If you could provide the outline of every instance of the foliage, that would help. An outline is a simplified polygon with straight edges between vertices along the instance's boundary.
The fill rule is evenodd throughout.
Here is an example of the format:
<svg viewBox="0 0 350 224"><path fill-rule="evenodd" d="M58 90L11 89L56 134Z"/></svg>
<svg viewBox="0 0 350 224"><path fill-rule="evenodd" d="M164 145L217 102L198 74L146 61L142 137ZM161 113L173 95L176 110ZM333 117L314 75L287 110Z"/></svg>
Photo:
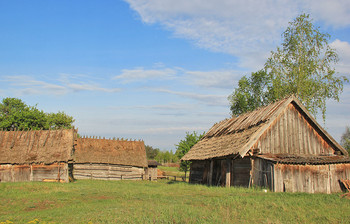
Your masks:
<svg viewBox="0 0 350 224"><path fill-rule="evenodd" d="M199 141L204 135L204 133L199 135L194 131L194 132L190 134L188 131L186 134L185 139L180 141L178 145L176 145L176 156L180 159ZM190 169L190 161L181 161L180 166L180 170L185 172L185 176L186 176L186 172Z"/></svg>
<svg viewBox="0 0 350 224"><path fill-rule="evenodd" d="M145 146L146 151L147 159L155 159L158 154L161 151L157 148L153 148L152 146L146 145Z"/></svg>
<svg viewBox="0 0 350 224"><path fill-rule="evenodd" d="M349 152L349 156L350 154L350 127L348 126L347 125L346 129L341 138L341 141L340 142L343 147Z"/></svg>
<svg viewBox="0 0 350 224"><path fill-rule="evenodd" d="M159 181L155 182L145 181L114 181L80 180L73 183L64 184L60 183L34 182L0 183L0 222L8 220L14 223L27 223L36 219L41 223L173 223L347 223L350 219L350 199L341 198L339 194L276 193L270 192L265 193L261 189L210 187L199 185L193 185L181 182Z"/></svg>
<svg viewBox="0 0 350 224"><path fill-rule="evenodd" d="M168 151L159 151L159 152L155 158L156 161L160 163L174 163L178 161L178 159L175 155L172 150Z"/></svg>
<svg viewBox="0 0 350 224"><path fill-rule="evenodd" d="M326 33L321 33L318 28L313 25L309 15L302 14L293 21L289 23L289 27L284 31L282 46L277 48L276 52L272 52L270 57L265 64L264 70L252 74L251 78L243 77L239 82L239 86L229 97L231 104L231 111L234 116L249 111L253 110L258 106L265 105L276 100L295 94L310 112L315 116L320 109L325 122L326 106L326 99L333 99L339 101L339 96L343 89L343 83L349 81L345 76L337 77L333 66L338 62L338 56L335 50L330 47L328 43L330 35ZM256 100L260 100L257 104Z"/></svg>
<svg viewBox="0 0 350 224"><path fill-rule="evenodd" d="M146 151L147 159L155 160L160 163L173 163L178 161L178 159L172 151L162 151L158 148L153 148L152 146L146 145L145 147Z"/></svg>
<svg viewBox="0 0 350 224"><path fill-rule="evenodd" d="M72 124L74 121L73 117L67 115L63 112L53 113L46 113L41 110L37 109L36 106L29 106L24 103L21 99L13 98L4 98L0 104L0 128L6 130L12 130L16 129L21 130L26 130L30 129L35 130L45 129L43 130L58 128L72 128Z"/></svg>
<svg viewBox="0 0 350 224"><path fill-rule="evenodd" d="M231 104L231 111L233 115L239 115L249 111L253 111L255 109L264 105L268 104L268 89L271 88L269 84L270 79L269 75L263 70L257 71L259 72L252 73L250 77L243 76L239 81L238 86L234 91L228 98Z"/></svg>

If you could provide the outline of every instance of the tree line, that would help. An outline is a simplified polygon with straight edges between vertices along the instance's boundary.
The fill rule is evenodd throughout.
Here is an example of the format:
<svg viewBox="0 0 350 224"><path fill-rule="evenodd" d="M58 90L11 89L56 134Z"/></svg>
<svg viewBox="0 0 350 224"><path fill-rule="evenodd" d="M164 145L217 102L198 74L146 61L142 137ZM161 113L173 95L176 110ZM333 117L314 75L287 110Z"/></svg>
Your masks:
<svg viewBox="0 0 350 224"><path fill-rule="evenodd" d="M30 106L24 103L21 99L7 97L9 98L3 98L0 104L0 129L8 131L13 130L38 130L59 129L61 128L68 129L72 128L74 120L73 117L66 114L60 111L56 113L47 113L39 109L35 106Z"/></svg>

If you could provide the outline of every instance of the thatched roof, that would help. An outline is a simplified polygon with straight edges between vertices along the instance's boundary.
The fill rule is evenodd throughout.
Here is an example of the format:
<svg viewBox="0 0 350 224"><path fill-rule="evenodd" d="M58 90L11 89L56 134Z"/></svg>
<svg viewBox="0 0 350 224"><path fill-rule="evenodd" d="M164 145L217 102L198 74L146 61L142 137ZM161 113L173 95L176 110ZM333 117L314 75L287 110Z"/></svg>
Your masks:
<svg viewBox="0 0 350 224"><path fill-rule="evenodd" d="M156 167L162 164L159 163L155 160L148 160L148 167Z"/></svg>
<svg viewBox="0 0 350 224"><path fill-rule="evenodd" d="M0 131L0 164L22 164L39 163L50 164L56 162L65 162L72 160L72 156L75 130L71 129L69 130L48 130L26 131Z"/></svg>
<svg viewBox="0 0 350 224"><path fill-rule="evenodd" d="M212 127L198 143L190 149L188 153L181 160L203 160L207 159L240 155L242 158L248 152L258 139L273 122L288 106L291 102L300 109L300 110L317 129L320 130L328 141L332 143L342 154L347 155L346 150L341 146L321 127L300 102L300 101L293 96L281 100L255 110L230 119L226 119L213 125Z"/></svg>
<svg viewBox="0 0 350 224"><path fill-rule="evenodd" d="M130 141L118 140L100 139L82 138L78 138L76 144L76 149L74 155L74 159L75 163L98 163L111 164L128 165L140 167L146 167L148 166L145 147L143 141Z"/></svg>

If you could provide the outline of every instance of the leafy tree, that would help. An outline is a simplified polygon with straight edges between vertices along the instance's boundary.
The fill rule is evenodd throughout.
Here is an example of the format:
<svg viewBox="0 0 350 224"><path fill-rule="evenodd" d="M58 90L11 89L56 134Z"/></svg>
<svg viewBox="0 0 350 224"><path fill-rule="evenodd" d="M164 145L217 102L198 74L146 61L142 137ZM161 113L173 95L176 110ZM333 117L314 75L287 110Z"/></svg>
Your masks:
<svg viewBox="0 0 350 224"><path fill-rule="evenodd" d="M255 109L268 103L268 89L271 88L269 85L270 76L264 70L260 70L259 72L252 73L250 77L243 76L239 81L238 86L234 91L228 98L231 104L231 111L233 115L239 115L244 113Z"/></svg>
<svg viewBox="0 0 350 224"><path fill-rule="evenodd" d="M347 125L346 129L341 138L340 144L341 142L341 144L349 153L350 155L350 127L348 126Z"/></svg>
<svg viewBox="0 0 350 224"><path fill-rule="evenodd" d="M177 146L176 144L176 151L175 156L176 154L179 159L181 159L204 135L204 133L199 135L198 136L196 132L191 133L191 134L187 132L184 140L181 140ZM190 161L181 161L180 166L180 170L185 172L185 179L186 177L187 172L190 168Z"/></svg>
<svg viewBox="0 0 350 224"><path fill-rule="evenodd" d="M45 113L41 110L37 109L36 106L29 106L24 103L21 99L13 98L4 98L0 104L0 128L4 130L12 130L16 129L21 130L26 130L30 129L35 130L54 128L72 128L72 124L75 120L70 116L66 115L64 112L52 113Z"/></svg>
<svg viewBox="0 0 350 224"><path fill-rule="evenodd" d="M339 96L343 89L343 83L349 80L345 76L337 77L333 66L338 62L338 56L335 50L330 47L328 43L330 35L326 33L321 33L318 28L313 25L309 15L303 14L288 24L290 25L283 34L283 39L282 46L277 48L276 52L272 52L270 57L265 64L264 70L257 73L253 73L251 78L243 77L240 82L243 87L238 87L229 98L231 102L231 113L235 115L253 110L257 107L291 95L296 95L299 99L314 116L320 109L321 113L325 122L326 106L326 99L333 99L339 101ZM258 99L260 103L255 102L246 104L253 99Z"/></svg>
<svg viewBox="0 0 350 224"><path fill-rule="evenodd" d="M154 148L151 146L147 145L145 146L147 158L150 159L155 159L156 157L160 151L158 148Z"/></svg>

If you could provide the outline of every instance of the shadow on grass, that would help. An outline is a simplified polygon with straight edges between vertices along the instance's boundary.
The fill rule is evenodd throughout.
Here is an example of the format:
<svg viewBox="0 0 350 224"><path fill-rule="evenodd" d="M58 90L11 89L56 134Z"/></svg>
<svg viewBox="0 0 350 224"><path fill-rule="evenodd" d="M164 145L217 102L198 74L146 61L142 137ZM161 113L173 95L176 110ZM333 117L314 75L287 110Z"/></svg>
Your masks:
<svg viewBox="0 0 350 224"><path fill-rule="evenodd" d="M182 181L169 180L168 182L167 180L167 184L171 185L169 184L174 184L187 183L183 181Z"/></svg>

